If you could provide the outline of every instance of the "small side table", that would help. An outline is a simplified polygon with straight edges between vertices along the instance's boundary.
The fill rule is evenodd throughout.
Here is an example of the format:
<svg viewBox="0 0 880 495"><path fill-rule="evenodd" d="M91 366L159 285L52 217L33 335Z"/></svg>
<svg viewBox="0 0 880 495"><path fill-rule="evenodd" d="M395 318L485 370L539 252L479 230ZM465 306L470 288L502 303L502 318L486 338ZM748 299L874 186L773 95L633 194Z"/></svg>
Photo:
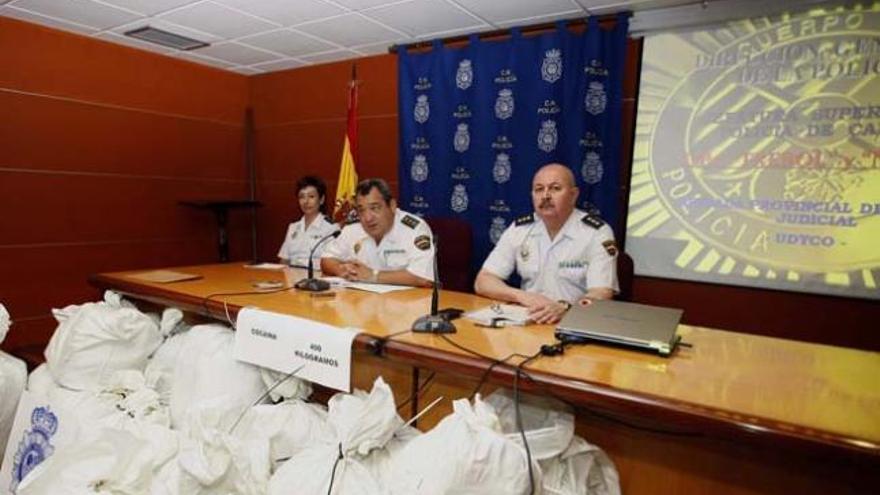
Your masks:
<svg viewBox="0 0 880 495"><path fill-rule="evenodd" d="M213 212L217 221L218 231L218 253L220 262L227 262L229 259L229 250L227 229L228 213L230 209L251 208L261 207L263 203L253 200L187 200L178 202L179 204L190 207L200 209L206 209Z"/></svg>

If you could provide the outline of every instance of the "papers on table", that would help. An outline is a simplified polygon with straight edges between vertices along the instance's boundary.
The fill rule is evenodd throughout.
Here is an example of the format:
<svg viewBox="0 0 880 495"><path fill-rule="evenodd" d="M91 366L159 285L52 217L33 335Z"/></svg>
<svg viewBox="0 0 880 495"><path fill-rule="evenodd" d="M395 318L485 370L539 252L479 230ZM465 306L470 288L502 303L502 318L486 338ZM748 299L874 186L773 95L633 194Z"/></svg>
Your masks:
<svg viewBox="0 0 880 495"><path fill-rule="evenodd" d="M345 287L369 292L382 294L404 290L413 289L414 287L403 285L381 284L358 282L349 282Z"/></svg>
<svg viewBox="0 0 880 495"><path fill-rule="evenodd" d="M153 271L141 272L127 275L127 277L147 282L162 283L167 283L199 279L203 277L197 274L193 274L168 270L151 270Z"/></svg>
<svg viewBox="0 0 880 495"><path fill-rule="evenodd" d="M482 325L495 327L513 325L523 326L532 322L528 317L528 311L526 307L515 305L495 303L487 307L465 314L465 317Z"/></svg>
<svg viewBox="0 0 880 495"><path fill-rule="evenodd" d="M273 263L263 262L265 263L249 264L243 265L247 268L257 269L274 270L280 270L285 269L286 265L278 263Z"/></svg>

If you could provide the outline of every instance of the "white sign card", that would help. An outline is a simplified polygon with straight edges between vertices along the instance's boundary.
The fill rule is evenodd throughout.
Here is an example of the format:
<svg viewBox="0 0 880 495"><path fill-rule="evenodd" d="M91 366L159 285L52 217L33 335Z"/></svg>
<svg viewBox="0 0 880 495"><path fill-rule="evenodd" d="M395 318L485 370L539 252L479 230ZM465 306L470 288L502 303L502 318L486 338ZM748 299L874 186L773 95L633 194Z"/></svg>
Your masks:
<svg viewBox="0 0 880 495"><path fill-rule="evenodd" d="M18 485L24 477L41 463L52 456L57 449L62 448L74 442L78 431L78 422L73 415L66 414L61 410L49 404L46 398L25 390L20 399L0 469L0 495L14 494Z"/></svg>
<svg viewBox="0 0 880 495"><path fill-rule="evenodd" d="M236 325L237 329L235 338L234 357L239 360L285 373L289 373L298 368L304 366L295 376L327 387L350 393L351 377L352 343L359 331L349 328L342 328L298 317L269 312L253 308L244 308L238 314Z"/></svg>

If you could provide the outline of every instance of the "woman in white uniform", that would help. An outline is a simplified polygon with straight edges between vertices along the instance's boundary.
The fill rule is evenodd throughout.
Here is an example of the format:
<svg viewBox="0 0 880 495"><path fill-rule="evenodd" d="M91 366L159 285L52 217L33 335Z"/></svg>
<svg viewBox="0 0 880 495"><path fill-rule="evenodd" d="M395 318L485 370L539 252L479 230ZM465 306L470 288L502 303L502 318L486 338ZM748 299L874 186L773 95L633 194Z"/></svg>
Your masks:
<svg viewBox="0 0 880 495"><path fill-rule="evenodd" d="M307 267L309 254L316 243L339 228L336 224L331 222L325 214L325 205L326 185L320 178L313 176L305 176L297 182L296 188L299 206L303 215L299 220L289 225L283 244L279 250L278 255L282 263L294 266ZM320 266L320 257L323 249L329 242L328 240L316 249L313 257L317 266Z"/></svg>

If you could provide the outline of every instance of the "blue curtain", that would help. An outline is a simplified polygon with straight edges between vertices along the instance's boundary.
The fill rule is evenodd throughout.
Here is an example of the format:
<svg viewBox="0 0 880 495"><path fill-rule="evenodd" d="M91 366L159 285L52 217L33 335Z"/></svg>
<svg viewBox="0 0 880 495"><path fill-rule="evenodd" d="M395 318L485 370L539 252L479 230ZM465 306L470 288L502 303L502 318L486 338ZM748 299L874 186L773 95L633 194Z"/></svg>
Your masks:
<svg viewBox="0 0 880 495"><path fill-rule="evenodd" d="M530 191L532 175L541 165L556 161L571 166L581 191L578 207L596 212L609 224L616 227L618 218L621 97L628 15L621 14L612 30L601 30L595 18L588 18L586 31L575 35L561 22L553 32L526 38L515 28L507 41L482 41L474 34L464 48L445 48L438 42L425 54L410 54L404 49L399 50L400 207L423 216L458 217L468 222L474 231L474 266L480 266L504 229L518 216L532 211Z"/></svg>

